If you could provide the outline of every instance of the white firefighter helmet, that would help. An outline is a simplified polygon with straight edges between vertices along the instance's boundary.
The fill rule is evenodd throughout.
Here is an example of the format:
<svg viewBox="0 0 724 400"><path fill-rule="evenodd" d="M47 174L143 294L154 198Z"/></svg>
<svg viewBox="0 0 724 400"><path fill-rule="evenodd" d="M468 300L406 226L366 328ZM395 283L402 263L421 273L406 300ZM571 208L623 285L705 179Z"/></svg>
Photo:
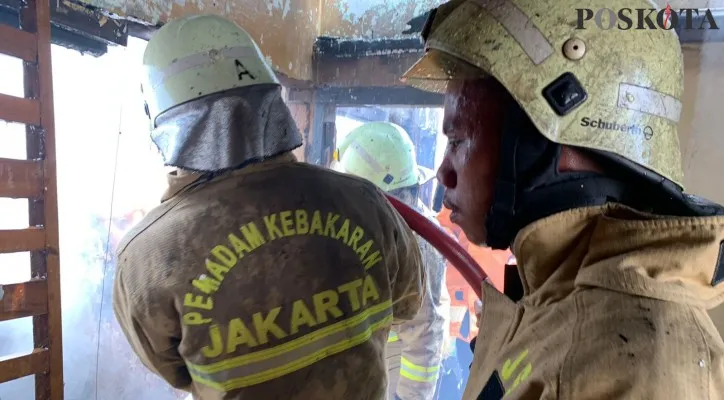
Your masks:
<svg viewBox="0 0 724 400"><path fill-rule="evenodd" d="M334 156L337 170L355 175L369 180L384 191L388 191L427 182L434 176L434 172L417 164L414 146L407 132L401 127L395 124L386 122L372 122L363 125L351 131L339 145Z"/></svg>
<svg viewBox="0 0 724 400"><path fill-rule="evenodd" d="M178 105L204 96L235 88L263 84L280 84L273 71L266 62L259 48L248 33L232 21L216 15L193 15L170 21L158 30L148 43L143 58L143 71L142 90L148 113L153 128L158 115Z"/></svg>

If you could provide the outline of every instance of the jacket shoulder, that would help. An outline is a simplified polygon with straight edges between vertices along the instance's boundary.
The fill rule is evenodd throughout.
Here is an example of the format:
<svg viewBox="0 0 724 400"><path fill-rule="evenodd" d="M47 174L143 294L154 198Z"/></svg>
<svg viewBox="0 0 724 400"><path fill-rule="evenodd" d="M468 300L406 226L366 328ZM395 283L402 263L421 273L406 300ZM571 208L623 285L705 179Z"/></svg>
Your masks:
<svg viewBox="0 0 724 400"><path fill-rule="evenodd" d="M720 399L710 391L713 387L712 378L721 380L724 366L722 357L724 346L706 310L676 303L618 293L600 289L582 291L573 298L576 305L576 325L573 330L573 344L565 359L561 370L560 399L627 398L648 399L675 398Z"/></svg>

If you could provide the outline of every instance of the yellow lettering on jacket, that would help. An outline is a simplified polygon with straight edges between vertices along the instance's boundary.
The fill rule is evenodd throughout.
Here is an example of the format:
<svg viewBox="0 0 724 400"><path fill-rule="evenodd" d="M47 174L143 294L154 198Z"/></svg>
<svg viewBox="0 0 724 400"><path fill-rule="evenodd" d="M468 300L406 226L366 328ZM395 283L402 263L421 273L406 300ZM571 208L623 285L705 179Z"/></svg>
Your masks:
<svg viewBox="0 0 724 400"><path fill-rule="evenodd" d="M209 273L216 279L214 280L221 282L224 278L224 274L230 270L228 267L219 264L208 259L206 259L206 268Z"/></svg>
<svg viewBox="0 0 724 400"><path fill-rule="evenodd" d="M334 237L335 235L335 225L334 225L339 218L339 215L330 212L327 216L324 232L324 236L330 237Z"/></svg>
<svg viewBox="0 0 724 400"><path fill-rule="evenodd" d="M346 244L348 244L349 240L349 220L345 219L342 225L339 230L338 230L336 235L335 238L342 241Z"/></svg>
<svg viewBox="0 0 724 400"><path fill-rule="evenodd" d="M317 323L309 310L302 300L296 300L293 304L291 313L290 332L292 334L298 333L300 327L304 325L310 327L314 327Z"/></svg>
<svg viewBox="0 0 724 400"><path fill-rule="evenodd" d="M295 234L295 230L293 228L295 222L292 218L292 211L282 211L280 214L280 218L283 232L285 236L291 236Z"/></svg>
<svg viewBox="0 0 724 400"><path fill-rule="evenodd" d="M277 214L273 214L264 217L264 223L268 234L268 238L270 241L283 236L282 232L276 224L276 220Z"/></svg>
<svg viewBox="0 0 724 400"><path fill-rule="evenodd" d="M234 249L240 258L241 258L247 253L251 252L251 249L247 243L242 240L237 236L232 233L227 236L227 238Z"/></svg>
<svg viewBox="0 0 724 400"><path fill-rule="evenodd" d="M204 309L205 310L211 310L213 307L213 299L210 297L204 297L199 295L195 295L191 293L187 293L184 298L184 306L188 307Z"/></svg>
<svg viewBox="0 0 724 400"><path fill-rule="evenodd" d="M214 358L224 354L234 354L240 347L251 348L275 342L322 325L330 325L346 317L341 307L343 305L352 312L357 312L367 305L379 304L380 297L376 282L370 274L364 277L341 285L335 289L324 290L313 294L310 298L296 300L291 305L279 306L255 313L245 320L237 317L230 320L226 332L215 323L208 326L208 345L202 348L202 354L208 358ZM187 296L188 302L206 307L204 300Z"/></svg>
<svg viewBox="0 0 724 400"><path fill-rule="evenodd" d="M214 279L212 279L204 275L192 281L192 285L202 292L208 295L215 293L220 287L220 282Z"/></svg>
<svg viewBox="0 0 724 400"><path fill-rule="evenodd" d="M303 235L311 235L322 236L342 243L356 253L361 265L368 270L384 260L380 249L373 238L368 236L363 228L351 219L336 213L317 210L296 209L282 211L264 216L257 223L251 222L241 225L237 231L229 233L226 237L227 242L213 247L204 261L205 273L192 280L192 292L187 293L184 302L184 321L189 325L212 324L213 318L202 315L203 310L212 313L214 304L212 296L220 290L226 276L231 273L239 262L259 248L281 238ZM312 326L338 317L341 312L335 304L338 300L338 294L346 295L353 310L357 310L371 300L379 297L377 289L361 279L340 286L333 296L328 293L317 298L320 312L307 319L303 311L298 310L299 324L295 326L297 330L303 325ZM280 331L269 328L272 335L280 334ZM291 324L288 332L293 333ZM205 304L208 309L198 305ZM258 228L263 226L264 233Z"/></svg>
<svg viewBox="0 0 724 400"><path fill-rule="evenodd" d="M359 240L364 236L364 231L363 229L359 227L355 227L353 231L349 242L348 244L356 253Z"/></svg>
<svg viewBox="0 0 724 400"><path fill-rule="evenodd" d="M366 305L369 300L376 301L380 298L379 292L375 283L371 275L367 275L364 280L362 292L362 304Z"/></svg>
<svg viewBox="0 0 724 400"><path fill-rule="evenodd" d="M211 252L219 261L221 263L228 269L232 268L236 263L238 259L235 253L225 246L223 245L218 245L213 248Z"/></svg>
<svg viewBox="0 0 724 400"><path fill-rule="evenodd" d="M348 296L349 302L353 311L356 311L360 309L360 302L358 292L359 289L362 284L362 279L357 279L357 280L341 285L337 288L340 294L346 293Z"/></svg>
<svg viewBox="0 0 724 400"><path fill-rule="evenodd" d="M268 334L270 333L278 339L282 339L288 335L275 323L275 318L280 314L281 307L277 307L271 310L270 310L266 317L262 316L262 313L258 312L253 315L253 324L260 344L264 344L268 343Z"/></svg>
<svg viewBox="0 0 724 400"><path fill-rule="evenodd" d="M296 228L296 233L299 235L306 235L309 231L308 215L306 210L300 209L295 210Z"/></svg>
<svg viewBox="0 0 724 400"><path fill-rule="evenodd" d="M318 211L314 211L311 226L309 233L310 234L323 235L323 231L321 215L320 211L316 210Z"/></svg>
<svg viewBox="0 0 724 400"><path fill-rule="evenodd" d="M234 352L239 345L244 344L250 347L254 347L258 345L258 342L252 333L243 321L239 318L235 318L229 321L228 330L228 340L225 352L230 353Z"/></svg>
<svg viewBox="0 0 724 400"><path fill-rule="evenodd" d="M334 318L339 318L344 314L337 306L339 299L338 293L333 290L327 290L313 295L313 301L318 323L325 323L328 319L327 315L328 313Z"/></svg>
<svg viewBox="0 0 724 400"><path fill-rule="evenodd" d="M251 247L252 250L259 247L266 242L263 236L257 227L253 222L248 223L239 228L247 242Z"/></svg>
<svg viewBox="0 0 724 400"><path fill-rule="evenodd" d="M208 358L212 358L221 355L223 348L223 342L219 326L214 324L209 327L209 337L210 345L203 347L201 351L204 356Z"/></svg>

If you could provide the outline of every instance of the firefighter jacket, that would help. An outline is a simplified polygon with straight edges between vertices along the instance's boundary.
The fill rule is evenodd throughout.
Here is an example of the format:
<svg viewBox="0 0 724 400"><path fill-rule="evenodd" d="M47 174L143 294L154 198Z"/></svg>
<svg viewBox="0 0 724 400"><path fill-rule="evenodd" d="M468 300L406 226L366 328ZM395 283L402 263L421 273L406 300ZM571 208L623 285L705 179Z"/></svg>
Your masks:
<svg viewBox="0 0 724 400"><path fill-rule="evenodd" d="M444 348L448 337L450 306L450 300L445 283L445 259L432 245L417 235L415 235L419 244L426 273L426 295L422 302L422 307L413 320L404 323L393 329L388 340L387 354L390 385L387 399L416 400L432 400L434 395L442 361ZM419 200L415 209L427 216L431 221L436 222L432 212Z"/></svg>
<svg viewBox="0 0 724 400"><path fill-rule="evenodd" d="M367 181L299 162L290 153L212 179L186 174L170 176L170 188L165 200L125 237L119 247L114 292L114 311L127 339L144 364L174 387L192 392L195 399L277 399L281 400L342 399L378 400L384 397L387 384L384 351L391 323L412 319L419 310L424 291L424 276L418 246L413 234L378 188Z"/></svg>
<svg viewBox="0 0 724 400"><path fill-rule="evenodd" d="M667 217L644 214L619 205L610 205L569 210L532 223L519 232L513 245L525 296L516 304L487 284L483 285L484 303L472 368L464 399L505 400L553 399L566 400L615 399L724 400L724 344L706 311L724 300L724 253L724 217Z"/></svg>

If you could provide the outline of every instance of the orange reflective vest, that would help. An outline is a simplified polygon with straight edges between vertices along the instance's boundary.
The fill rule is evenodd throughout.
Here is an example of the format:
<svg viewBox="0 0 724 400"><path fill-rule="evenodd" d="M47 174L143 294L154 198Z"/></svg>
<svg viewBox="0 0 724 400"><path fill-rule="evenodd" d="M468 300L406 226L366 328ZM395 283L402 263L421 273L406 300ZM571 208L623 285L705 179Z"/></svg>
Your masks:
<svg viewBox="0 0 724 400"><path fill-rule="evenodd" d="M447 286L451 301L451 314L450 333L451 337L456 337L468 342L478 334L477 319L475 315L475 303L478 298L473 289L451 263L447 262L446 276ZM512 253L508 250L494 250L477 246L469 241L460 227L450 221L450 210L443 207L437 216L438 221L447 232L458 240L462 247L466 249L489 277L495 287L502 292L504 283L504 267ZM468 329L462 329L466 315L469 319Z"/></svg>

